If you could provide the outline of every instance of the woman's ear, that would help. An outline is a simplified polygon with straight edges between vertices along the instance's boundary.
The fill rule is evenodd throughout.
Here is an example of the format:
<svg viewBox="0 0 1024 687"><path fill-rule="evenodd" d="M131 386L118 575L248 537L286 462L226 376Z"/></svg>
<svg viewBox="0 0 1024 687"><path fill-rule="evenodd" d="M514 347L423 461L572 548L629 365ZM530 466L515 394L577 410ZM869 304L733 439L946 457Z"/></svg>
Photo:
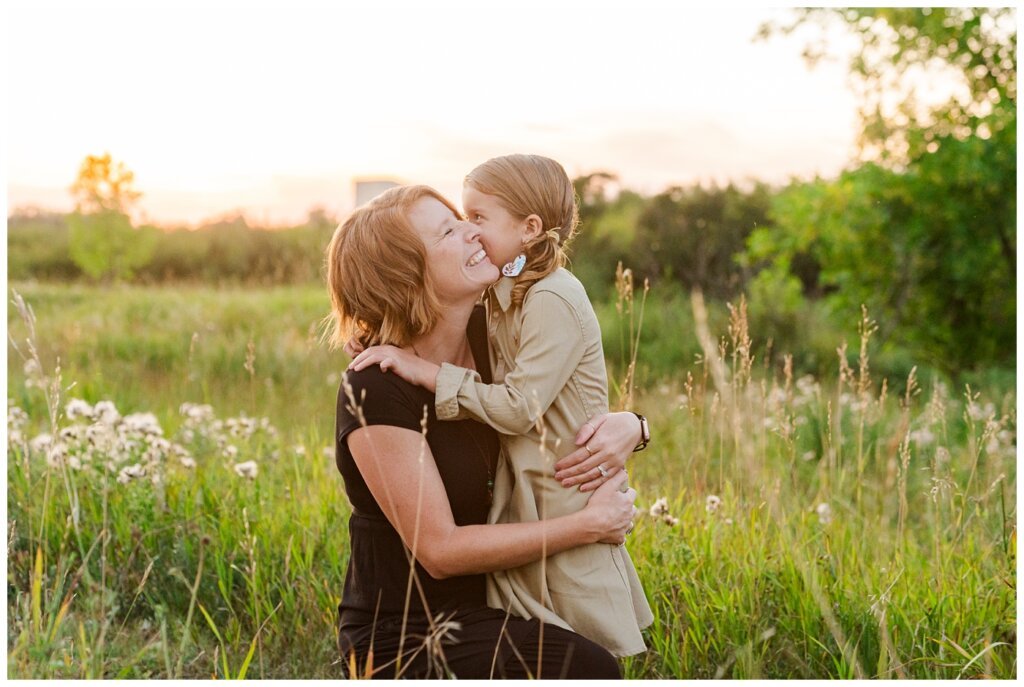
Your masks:
<svg viewBox="0 0 1024 687"><path fill-rule="evenodd" d="M543 223L537 214L531 214L525 219L524 236L524 244L532 241L539 237L543 231Z"/></svg>

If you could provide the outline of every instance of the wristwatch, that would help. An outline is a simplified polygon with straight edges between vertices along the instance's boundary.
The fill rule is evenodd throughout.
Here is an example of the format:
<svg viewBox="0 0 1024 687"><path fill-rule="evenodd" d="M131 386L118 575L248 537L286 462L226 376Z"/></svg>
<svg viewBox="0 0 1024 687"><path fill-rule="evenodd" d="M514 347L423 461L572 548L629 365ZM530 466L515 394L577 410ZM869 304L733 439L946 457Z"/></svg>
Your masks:
<svg viewBox="0 0 1024 687"><path fill-rule="evenodd" d="M641 440L633 450L633 452L637 452L646 448L650 440L650 433L648 421L644 416L634 412L633 414L636 415L640 422L641 426Z"/></svg>

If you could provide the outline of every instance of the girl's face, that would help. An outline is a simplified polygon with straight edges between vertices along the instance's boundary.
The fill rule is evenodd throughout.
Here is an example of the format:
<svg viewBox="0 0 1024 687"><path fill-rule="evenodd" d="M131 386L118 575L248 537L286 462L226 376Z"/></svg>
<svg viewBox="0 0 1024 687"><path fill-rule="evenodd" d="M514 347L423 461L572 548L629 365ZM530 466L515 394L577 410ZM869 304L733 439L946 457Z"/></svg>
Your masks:
<svg viewBox="0 0 1024 687"><path fill-rule="evenodd" d="M468 220L479 229L480 240L492 263L499 266L510 262L523 251L523 246L528 236L528 221L518 220L503 207L496 196L483 193L467 184L463 189L463 209Z"/></svg>
<svg viewBox="0 0 1024 687"><path fill-rule="evenodd" d="M489 259L480 241L480 232L473 224L459 219L442 203L433 197L424 197L414 203L408 213L409 221L420 236L426 249L428 269L441 301L453 301L466 297L477 298L484 289L500 277L500 272Z"/></svg>

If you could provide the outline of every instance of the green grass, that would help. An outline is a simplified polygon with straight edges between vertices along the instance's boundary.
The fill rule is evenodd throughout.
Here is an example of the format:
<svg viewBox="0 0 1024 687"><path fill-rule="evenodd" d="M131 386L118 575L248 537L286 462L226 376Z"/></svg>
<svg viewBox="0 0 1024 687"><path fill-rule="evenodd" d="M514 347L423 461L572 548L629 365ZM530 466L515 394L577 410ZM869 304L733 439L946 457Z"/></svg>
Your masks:
<svg viewBox="0 0 1024 687"><path fill-rule="evenodd" d="M745 320L718 308L710 314L711 335L724 341L721 367L700 347L698 322L687 298L651 294L645 309L633 406L650 417L654 440L633 462L630 476L643 511L664 495L675 524L644 514L628 543L656 616L647 654L623 661L628 678L1016 677L1015 399L1003 376L992 382L980 373L969 408L965 391L926 377L918 393L905 377L884 379L861 371L852 339L848 375L810 380L748 355L765 350L744 337ZM44 456L13 440L8 451L8 675L15 678L162 677L332 678L341 675L333 629L347 557L347 502L329 450L337 377L347 360L317 343L317 323L328 307L323 289L98 288L26 284L14 286L35 310L39 356L50 379L60 358L59 410L71 397L114 401L121 413L153 412L167 437L182 445L197 462L193 469L167 458L155 468L161 480L116 481L117 471L48 465ZM24 440L52 430L44 389L28 385L19 353L8 343L8 398L29 413ZM267 416L276 433L192 435L178 408L183 402L210 403L218 418ZM618 389L631 352L629 334L613 304L597 304ZM22 353L27 329L12 305L7 325ZM252 481L235 474L232 464L254 459L260 472ZM217 436L239 452L229 457ZM57 429L75 422L58 416Z"/></svg>

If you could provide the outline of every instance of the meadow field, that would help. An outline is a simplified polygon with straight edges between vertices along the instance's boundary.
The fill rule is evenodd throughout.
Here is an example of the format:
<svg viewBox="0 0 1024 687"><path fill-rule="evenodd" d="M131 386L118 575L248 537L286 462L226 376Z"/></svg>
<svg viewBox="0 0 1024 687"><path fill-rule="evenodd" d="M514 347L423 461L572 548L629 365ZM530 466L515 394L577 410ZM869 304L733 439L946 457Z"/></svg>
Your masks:
<svg viewBox="0 0 1024 687"><path fill-rule="evenodd" d="M1011 380L959 386L910 365L905 375L886 377L872 366L877 347L870 313L852 313L850 340L818 341L816 351L831 351L837 374L808 373L806 351L767 350L742 301L726 307L652 291L646 301L622 291L599 304L614 401L648 415L654 440L629 466L641 514L627 543L657 618L646 634L650 651L622 663L629 678L1016 678L1016 401ZM12 678L336 678L344 673L335 643L335 621L347 559L347 504L331 444L336 390L347 358L320 343L319 325L329 306L322 285L246 288L53 285L14 282L8 292L8 676Z"/></svg>

